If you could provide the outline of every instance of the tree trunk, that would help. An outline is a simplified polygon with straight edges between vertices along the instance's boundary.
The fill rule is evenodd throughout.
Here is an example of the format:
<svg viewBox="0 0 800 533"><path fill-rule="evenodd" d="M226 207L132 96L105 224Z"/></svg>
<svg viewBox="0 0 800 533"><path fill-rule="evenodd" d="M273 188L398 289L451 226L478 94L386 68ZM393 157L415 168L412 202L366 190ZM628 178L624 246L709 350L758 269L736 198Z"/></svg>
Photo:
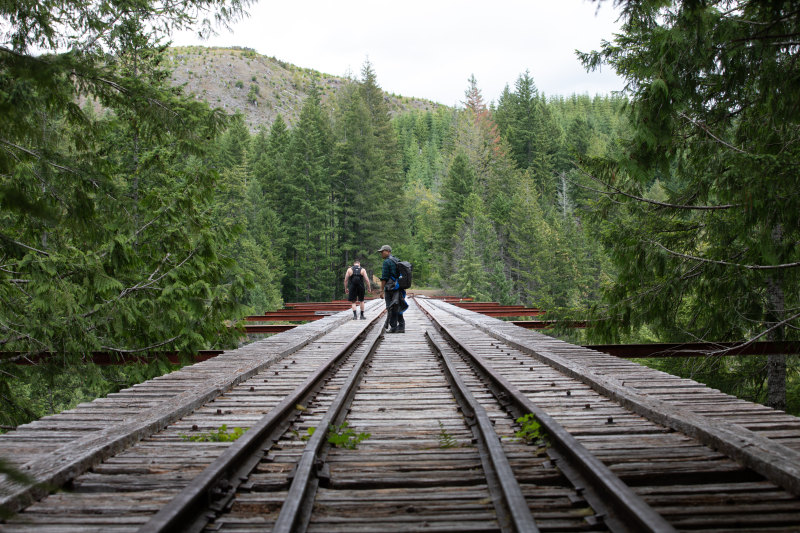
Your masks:
<svg viewBox="0 0 800 533"><path fill-rule="evenodd" d="M775 409L785 410L786 406L786 355L769 355L767 363L767 384L768 388L767 395L767 405Z"/></svg>
<svg viewBox="0 0 800 533"><path fill-rule="evenodd" d="M780 355L769 355L767 362L767 405L775 409L786 410L786 357L784 353ZM768 308L766 313L767 327L771 327L785 319L785 300L780 273L767 277L767 304ZM784 341L784 325L773 328L768 335L771 341ZM777 225L772 232L773 243L777 245L781 242L783 234L782 225Z"/></svg>

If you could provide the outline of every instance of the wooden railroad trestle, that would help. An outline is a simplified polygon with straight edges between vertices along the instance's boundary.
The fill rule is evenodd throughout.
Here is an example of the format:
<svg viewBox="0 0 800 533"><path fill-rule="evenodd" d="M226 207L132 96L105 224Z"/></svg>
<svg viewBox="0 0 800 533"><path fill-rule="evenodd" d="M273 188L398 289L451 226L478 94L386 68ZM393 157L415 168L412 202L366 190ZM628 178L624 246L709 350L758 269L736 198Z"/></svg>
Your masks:
<svg viewBox="0 0 800 533"><path fill-rule="evenodd" d="M18 514L0 523L0 531L41 531L45 532L214 530L229 531L608 531L739 530L798 531L800 518L800 419L731 397L695 383L564 342L438 300L418 298L406 314L406 334L383 335L380 300L367 303L368 321L353 320L349 310L334 314L65 412L21 427L0 437L0 455L43 484L32 486L0 484L0 504ZM533 412L545 427L548 443L520 440L518 416ZM331 446L326 439L330 428L370 433L355 449ZM249 428L235 443L186 439L220 430L221 426Z"/></svg>

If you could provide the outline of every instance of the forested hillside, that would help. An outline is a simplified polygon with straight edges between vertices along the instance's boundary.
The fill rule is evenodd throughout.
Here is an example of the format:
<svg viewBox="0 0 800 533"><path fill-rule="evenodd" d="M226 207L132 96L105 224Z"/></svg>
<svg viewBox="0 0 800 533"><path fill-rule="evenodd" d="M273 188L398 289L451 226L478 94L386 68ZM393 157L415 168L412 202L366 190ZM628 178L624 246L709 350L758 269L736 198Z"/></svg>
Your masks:
<svg viewBox="0 0 800 533"><path fill-rule="evenodd" d="M223 48L195 46L191 47L170 47L166 55L166 63L169 67L172 83L183 88L184 92L230 114L241 113L251 133L261 125L270 125L279 114L287 124L294 125L298 119L312 79L316 82L321 102L328 105L336 92L348 81L346 77L327 74L299 67L272 57L267 57L249 49L239 47ZM423 99L384 93L391 114L414 110L433 110L440 105Z"/></svg>
<svg viewBox="0 0 800 533"><path fill-rule="evenodd" d="M356 257L373 273L381 262L374 250L384 243L392 244L397 255L414 262L417 285L439 287L466 297L537 305L553 311L582 309L595 300L602 280L610 275L604 269L603 251L587 238L581 219L585 211L586 195L575 184L584 181L575 165L580 158L606 154L626 120L620 112L624 101L618 98L578 96L545 100L527 73L521 76L492 109L488 108L474 79L467 85L464 108L409 112L391 118L372 67L366 63L359 79L344 84L326 109L313 82L296 127L289 129L281 118L250 136L240 116L221 138L221 182L239 188L250 182L248 195L242 191L237 202L255 212L247 226L251 232L269 226L274 230L257 249L273 243L278 262L263 273L254 273L262 282L248 292L244 302L259 310L273 301L260 295L267 293L269 273L282 272L274 291L288 301L342 298L344 270ZM255 223L258 219L275 221L271 224Z"/></svg>
<svg viewBox="0 0 800 533"><path fill-rule="evenodd" d="M715 3L667 12L659 2L630 3L620 41L582 57L589 68L608 62L629 80L628 96L542 95L535 85L535 73L522 72L495 101L487 102L475 77L464 81L464 100L456 109L383 92L377 68L367 62L356 76L341 79L300 69L244 49L171 49L161 44L161 31L192 21L190 14L217 4L208 0L183 0L160 12L147 0L136 14L121 6L77 14L62 6L0 11L12 29L0 50L0 342L0 424L12 426L166 369L158 353L235 345L241 339L233 324L245 314L275 309L284 302L341 299L345 269L358 258L371 275L379 268L378 246L390 243L396 255L414 263L416 287L441 288L454 295L545 308L549 318L590 320L591 329L558 332L573 340L652 341L796 339L798 328L798 95L797 46L776 43L770 35L797 35L797 15L750 5L722 12ZM702 367L672 368L761 402L787 382L797 388L796 358L711 359ZM153 363L120 374L82 363L94 351L147 356ZM244 6L234 0L222 17L233 16ZM777 28L773 34L748 33L761 25ZM13 364L42 355L34 368ZM786 397L776 393L769 404L784 407ZM718 57L723 42L736 52Z"/></svg>

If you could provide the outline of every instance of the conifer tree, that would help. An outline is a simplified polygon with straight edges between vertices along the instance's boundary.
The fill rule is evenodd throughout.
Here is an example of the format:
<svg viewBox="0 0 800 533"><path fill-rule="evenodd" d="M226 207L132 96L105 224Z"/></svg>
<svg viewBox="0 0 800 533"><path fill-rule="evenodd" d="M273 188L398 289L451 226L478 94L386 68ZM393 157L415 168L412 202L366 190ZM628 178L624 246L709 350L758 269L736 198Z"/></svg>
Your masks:
<svg viewBox="0 0 800 533"><path fill-rule="evenodd" d="M370 187L375 187L377 194L373 197L375 201L371 211L380 220L378 233L387 242L407 239L408 215L403 202L403 183L400 165L401 159L395 131L392 127L390 113L386 97L377 82L377 77L370 63L366 61L362 67L359 91L369 113L371 130L373 138L373 148L366 159L369 175L368 182ZM373 243L372 238L376 238L374 234L369 236L365 249L369 250Z"/></svg>
<svg viewBox="0 0 800 533"><path fill-rule="evenodd" d="M335 127L336 142L332 199L335 210L339 259L337 266L339 279L343 278L345 267L357 258L367 262L368 269L377 242L401 242L407 240L409 215L404 205L404 183L402 179L400 146L397 139L397 133L390 120L389 112L383 92L377 84L376 75L367 61L362 70L362 79L347 84L340 90L336 100ZM377 262L370 270L378 268Z"/></svg>
<svg viewBox="0 0 800 533"><path fill-rule="evenodd" d="M277 115L268 133L263 126L254 138L248 160L248 166L253 179L249 189L251 212L249 219L250 232L268 260L271 272L278 284L277 295L272 296L272 288L268 292L269 296L264 304L268 310L279 307L281 281L285 274L283 256L286 245L286 235L283 225L284 202L280 198L281 185L287 174L287 153L290 141L290 133L281 115Z"/></svg>
<svg viewBox="0 0 800 533"><path fill-rule="evenodd" d="M259 182L264 201L280 216L283 208L280 196L281 184L286 177L287 169L287 154L291 139L289 130L280 113L272 123L268 133L262 129L255 137L249 161L249 166L255 180ZM273 235L276 239L279 235Z"/></svg>
<svg viewBox="0 0 800 533"><path fill-rule="evenodd" d="M296 126L291 133L291 141L287 151L287 177L279 184L280 200L283 205L282 221L286 240L285 255L286 265L283 293L287 301L310 301L331 299L334 292L334 244L331 224L330 181L332 152L333 148L331 127L326 113L322 108L318 87L312 83Z"/></svg>
<svg viewBox="0 0 800 533"><path fill-rule="evenodd" d="M476 191L475 173L468 159L463 153L458 153L454 159L442 188L441 223L441 231L442 247L449 256L456 239L459 222L464 212L464 208L468 197Z"/></svg>
<svg viewBox="0 0 800 533"><path fill-rule="evenodd" d="M479 196L474 192L467 195L463 200L463 212L459 218L458 239L453 248L454 261L452 277L452 282L458 293L466 297L471 297L479 301L491 300L509 303L512 299L510 292L511 286L505 272L505 268L498 243L496 230L488 216L483 202Z"/></svg>
<svg viewBox="0 0 800 533"><path fill-rule="evenodd" d="M599 52L581 56L589 68L607 61L625 78L632 97L633 129L622 154L613 160L596 162L590 169L607 194L599 207L601 233L613 247L613 258L621 271L609 293L604 334L609 338L646 324L667 340L751 341L796 338L800 319L797 287L800 279L800 207L797 194L800 171L800 143L796 134L800 120L799 50L793 42L800 33L800 15L792 2L706 1L690 2L624 1L622 32ZM785 407L786 358L770 355L766 375L769 385L768 404L777 408ZM660 182L667 197L662 200L652 195L653 185ZM614 226L601 222L613 213Z"/></svg>
<svg viewBox="0 0 800 533"><path fill-rule="evenodd" d="M267 235L264 224L274 222L276 218L268 205L259 204L256 193L259 189L258 182L250 177L245 165L241 164L223 170L217 187L214 219L215 225L225 231L230 237L221 248L220 255L233 261L239 268L230 272L230 283L236 281L243 285L241 292L236 295L239 302L249 307L251 313L277 308L280 302L279 285L281 269L273 251L273 246Z"/></svg>
<svg viewBox="0 0 800 533"><path fill-rule="evenodd" d="M557 188L556 174L558 169L561 134L543 98L540 94L527 70L516 80L514 92L504 91L497 107L496 117L500 133L510 148L510 155L520 169L527 170L538 187L543 199L554 202Z"/></svg>
<svg viewBox="0 0 800 533"><path fill-rule="evenodd" d="M157 4L144 0L133 9L118 2L78 5L71 1L7 3L0 6L0 20L6 29L0 49L0 230L0 254L4 257L0 277L0 349L27 353L54 353L52 369L64 375L76 372L81 356L96 350L142 354L172 350L189 352L234 338L223 322L242 312L235 300L243 287L235 276L236 264L218 253L230 235L215 227L212 215L216 173L210 164L212 142L223 123L223 115L171 88L159 35L192 22L197 13L219 4L201 0ZM12 373L0 368L0 412L19 412L10 393ZM233 1L224 17L240 13L243 2Z"/></svg>
<svg viewBox="0 0 800 533"><path fill-rule="evenodd" d="M335 163L334 178L334 203L337 209L339 242L339 251L341 255L340 267L344 270L354 259L368 256L370 244L376 242L381 230L381 188L383 184L376 163L379 157L377 143L373 130L371 117L357 82L352 82L342 88L337 98Z"/></svg>
<svg viewBox="0 0 800 533"><path fill-rule="evenodd" d="M459 248L456 253L456 259L452 276L453 285L458 294L466 298L471 298L475 301L490 301L489 289L483 265L480 259L479 251L472 232L466 230L463 240L459 242Z"/></svg>
<svg viewBox="0 0 800 533"><path fill-rule="evenodd" d="M245 118L243 114L237 113L231 119L227 129L222 136L220 143L219 167L222 169L229 169L236 166L241 166L246 164L251 143L250 134L245 123Z"/></svg>
<svg viewBox="0 0 800 533"><path fill-rule="evenodd" d="M410 224L409 229L410 237L408 243L403 243L404 259L411 261L414 267L414 278L416 286L439 286L441 282L438 235L440 226L437 196L429 189L417 182L410 184L406 190L406 203L409 207L409 214Z"/></svg>
<svg viewBox="0 0 800 533"><path fill-rule="evenodd" d="M549 289L548 283L553 280L550 273L553 261L554 247L557 237L545 219L536 190L529 180L521 179L516 185L510 212L510 225L508 251L510 262L509 267L512 273L511 278L515 280L514 286L518 297L527 304L537 306L545 309L552 308L554 304L552 293Z"/></svg>
<svg viewBox="0 0 800 533"><path fill-rule="evenodd" d="M4 324L26 324L25 329L5 328L0 334L5 349L77 353L99 349L132 350L198 347L205 334L223 326L212 321L224 307L216 300L223 260L206 268L205 261L213 261L218 236L209 231L210 222L204 212L213 190L214 173L198 165L207 148L206 139L215 135L222 118L204 105L181 97L166 82L162 49L144 28L144 12L121 15L113 32L95 36L117 53L113 56L101 55L94 42L86 43L90 51L36 56L27 54L28 44L53 45L71 37L58 35L46 12L35 26L17 29L10 48L1 49L4 95L0 108L6 128L0 158L4 221L0 245L10 267L17 282L2 282ZM95 96L106 109L102 116L79 109L73 100L80 96ZM181 331L201 318L209 323L191 333ZM171 293L170 305L157 304L157 296ZM162 320L152 320L154 308L165 314ZM106 14L86 11L89 18ZM203 309L203 301L217 308Z"/></svg>

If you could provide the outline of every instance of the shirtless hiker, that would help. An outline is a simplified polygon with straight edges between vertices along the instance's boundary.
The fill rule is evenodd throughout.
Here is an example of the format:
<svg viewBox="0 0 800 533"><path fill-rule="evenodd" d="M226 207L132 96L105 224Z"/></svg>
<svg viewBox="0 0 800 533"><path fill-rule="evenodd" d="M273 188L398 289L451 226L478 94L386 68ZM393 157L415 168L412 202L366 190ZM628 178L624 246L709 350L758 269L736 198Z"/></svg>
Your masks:
<svg viewBox="0 0 800 533"><path fill-rule="evenodd" d="M345 293L348 295L348 299L351 303L351 307L353 312L353 320L358 319L356 309L358 302L360 302L360 319L366 319L364 312L365 303L364 305L365 290L371 290L370 282L366 270L361 267L359 260L355 260L353 265L347 270L344 280Z"/></svg>

